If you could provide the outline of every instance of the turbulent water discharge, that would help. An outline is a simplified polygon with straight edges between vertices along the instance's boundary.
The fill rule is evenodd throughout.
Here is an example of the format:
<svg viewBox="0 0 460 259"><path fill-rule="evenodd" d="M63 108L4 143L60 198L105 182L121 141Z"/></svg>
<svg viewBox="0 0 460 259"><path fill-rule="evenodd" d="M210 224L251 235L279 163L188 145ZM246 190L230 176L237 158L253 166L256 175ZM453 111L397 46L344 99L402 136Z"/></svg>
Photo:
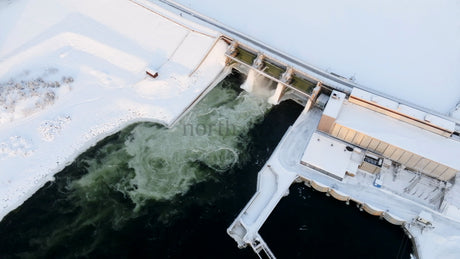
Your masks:
<svg viewBox="0 0 460 259"><path fill-rule="evenodd" d="M0 223L0 259L23 258L258 258L250 248L240 250L225 231L257 189L257 174L276 147L289 126L293 124L303 107L290 100L271 108L265 99L239 90L243 78L235 72L211 91L171 129L152 123L138 123L106 138L80 156L70 165L56 175L54 182L49 182L17 209L8 214ZM290 195L281 201L261 230L261 234L279 258L409 258L410 242L401 229L333 199L300 184L291 187ZM260 94L264 80L253 75L251 89ZM265 95L274 88L269 85Z"/></svg>
<svg viewBox="0 0 460 259"><path fill-rule="evenodd" d="M30 242L31 250L20 255L52 255L53 248L64 243L69 244L81 235L86 235L89 230L94 232L92 241L83 241L82 250L73 255L81 256L89 253L98 245L104 229L97 226L108 225L112 229L121 229L127 221L145 214L144 207L150 202L164 202L186 193L192 185L213 178L217 174L224 174L231 168L248 158L246 147L249 141L247 134L254 124L261 120L270 107L264 99L239 90L231 81L227 80L218 85L211 91L185 116L171 129L152 123L142 123L130 126L107 140L107 143L97 150L80 158L74 166L86 168L83 172L59 179L55 183L60 193L64 194L52 206L60 210L59 213L70 216L66 220L49 223L52 233L37 233ZM158 217L167 223L169 215L175 212L166 210Z"/></svg>
<svg viewBox="0 0 460 259"><path fill-rule="evenodd" d="M260 120L269 107L264 99L249 94L245 92L238 92L230 87L217 86L176 125L171 130L158 125L147 123L139 124L122 132L126 140L121 144L115 146L108 144L101 152L108 155L87 161L89 165L89 173L71 184L76 193L84 193L96 199L101 195L92 195L97 186L109 185L131 200L135 206L135 211L139 210L147 200L166 200L187 191L192 184L205 180L213 174L224 172L246 157L245 146L248 141L245 137L253 125Z"/></svg>

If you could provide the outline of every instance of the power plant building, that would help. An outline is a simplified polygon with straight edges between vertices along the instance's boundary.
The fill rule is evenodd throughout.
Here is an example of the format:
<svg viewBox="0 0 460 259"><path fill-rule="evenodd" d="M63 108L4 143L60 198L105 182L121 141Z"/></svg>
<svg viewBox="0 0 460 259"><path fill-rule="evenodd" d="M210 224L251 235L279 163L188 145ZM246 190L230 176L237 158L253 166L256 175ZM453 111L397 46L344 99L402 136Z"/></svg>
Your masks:
<svg viewBox="0 0 460 259"><path fill-rule="evenodd" d="M340 140L346 142L368 154L363 160L359 168L372 173L378 172L377 168L381 165L383 159L390 160L395 164L409 170L427 175L443 181L451 180L460 170L460 142L451 137L455 129L455 123L440 117L427 113L360 89L354 88L348 99L343 92L333 91L325 108L318 126L318 130ZM310 164L315 167L322 166Z"/></svg>

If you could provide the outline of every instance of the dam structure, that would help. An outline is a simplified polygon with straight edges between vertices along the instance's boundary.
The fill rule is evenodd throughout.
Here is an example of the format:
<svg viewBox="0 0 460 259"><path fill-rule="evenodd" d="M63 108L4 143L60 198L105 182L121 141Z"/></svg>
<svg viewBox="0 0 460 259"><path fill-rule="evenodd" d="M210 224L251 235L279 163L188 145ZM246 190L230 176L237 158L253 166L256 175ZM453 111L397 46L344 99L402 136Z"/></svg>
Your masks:
<svg viewBox="0 0 460 259"><path fill-rule="evenodd" d="M452 224L457 230L460 225L458 194L459 186L454 182L460 170L460 165L455 156L460 153L459 128L455 121L355 87L349 91L337 90L305 72L289 67L277 60L234 42L230 42L226 55L228 64L248 75L246 81L241 87L247 91L256 91L260 87L271 89L268 101L274 104L286 99L292 99L305 107L303 112L287 132L258 175L257 191L228 229L228 233L237 243L238 247L243 248L249 245L261 258L275 258L274 254L258 232L280 200L289 193L289 187L296 182L302 182L306 185L346 203L354 202L358 209L379 217L393 224L402 226L418 249L424 237L417 232L436 231L435 224ZM423 254L415 252L421 259Z"/></svg>
<svg viewBox="0 0 460 259"><path fill-rule="evenodd" d="M394 224L402 226L413 242L416 257L423 258L428 252L424 244L434 236L445 236L460 232L460 187L455 183L460 167L455 156L460 153L460 126L457 119L436 112L381 93L357 84L338 75L307 69L307 65L297 65L281 57L276 51L271 52L269 47L261 48L247 43L247 39L222 35L228 46L225 54L227 65L248 75L241 88L247 91L265 94L269 102L275 105L284 100L291 99L304 106L304 110L295 123L289 129L259 174L255 194L227 230L228 234L237 242L238 247L243 248L249 245L261 258L277 258L258 232L280 200L289 193L289 187L296 182L302 182L306 185L348 204L353 203L361 210ZM180 7L180 11L191 11ZM447 251L457 248L446 247ZM449 233L443 232L450 227ZM425 145L416 145L421 142Z"/></svg>
<svg viewBox="0 0 460 259"><path fill-rule="evenodd" d="M460 227L460 120L456 117L424 107L356 83L351 79L315 67L233 29L172 1L118 0L102 13L95 11L99 7L108 7L106 0L95 7L91 1L85 0L86 4L78 2L66 4L63 14L57 15L42 23L20 22L9 30L30 29L36 37L14 35L10 38L19 48L7 44L1 50L0 76L20 73L24 67L44 69L43 75L64 76L66 91L49 93L45 97L57 100L52 109L38 105L22 118L12 117L0 133L0 166L13 173L0 175L0 219L16 208L61 170L94 143L130 124L141 121L148 121L171 127L234 68L248 76L240 88L265 98L271 105L290 99L305 107L303 111L286 133L258 174L255 194L227 229L228 235L235 240L239 248L250 246L260 258L277 258L258 232L282 198L288 195L292 183L302 183L316 190L395 225L400 225L412 240L417 258L459 257ZM33 7L24 8L23 17L31 16L40 5L35 2ZM118 13L126 13L129 26L118 18ZM48 63L52 63L64 71L48 68ZM50 6L56 4L56 0L46 0ZM109 31L102 37L99 31Z"/></svg>

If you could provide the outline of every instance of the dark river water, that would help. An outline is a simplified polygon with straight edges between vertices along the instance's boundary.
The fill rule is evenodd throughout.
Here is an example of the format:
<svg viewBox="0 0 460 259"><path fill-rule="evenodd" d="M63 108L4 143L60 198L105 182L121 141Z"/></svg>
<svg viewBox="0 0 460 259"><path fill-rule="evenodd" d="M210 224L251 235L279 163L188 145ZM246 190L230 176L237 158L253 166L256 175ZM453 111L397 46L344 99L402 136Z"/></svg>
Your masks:
<svg viewBox="0 0 460 259"><path fill-rule="evenodd" d="M151 123L138 123L106 138L80 156L70 165L56 175L56 181L48 183L22 205L4 218L0 225L0 258L257 258L250 248L239 250L235 242L226 234L226 229L255 192L257 174L287 129L304 108L289 100L271 108L264 99L239 91L243 78L236 72L219 84L176 125L170 129ZM300 184L291 186L290 195L282 200L261 230L261 235L279 258L409 258L411 244L400 228L359 211L353 204L346 205Z"/></svg>

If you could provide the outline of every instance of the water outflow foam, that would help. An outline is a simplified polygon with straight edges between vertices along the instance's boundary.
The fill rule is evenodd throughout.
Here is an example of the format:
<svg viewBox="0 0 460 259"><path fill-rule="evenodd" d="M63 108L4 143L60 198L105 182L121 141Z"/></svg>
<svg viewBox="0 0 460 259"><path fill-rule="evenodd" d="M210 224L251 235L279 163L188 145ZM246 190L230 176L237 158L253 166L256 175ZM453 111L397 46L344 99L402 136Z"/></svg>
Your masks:
<svg viewBox="0 0 460 259"><path fill-rule="evenodd" d="M276 83L262 75L254 69L250 69L248 73L248 75L245 81L241 86L241 88L245 90L258 96L264 97L266 98L270 97L274 94L276 86Z"/></svg>
<svg viewBox="0 0 460 259"><path fill-rule="evenodd" d="M56 197L51 197L41 200L40 196L45 197L47 192L41 190L31 198L44 202L45 207L34 211L34 226L26 228L26 238L20 239L22 243L11 251L21 251L18 257L53 257L54 253L66 253L67 246L72 246L72 257L82 257L90 255L97 248L113 245L109 241L114 233L124 233L121 229L126 229L147 216L158 222L169 224L175 217L180 215L182 202L181 195L186 193L194 184L212 179L222 179L224 173L231 172L230 168L237 166L250 157L247 151L250 141L248 133L255 124L262 119L270 107L266 99L244 92L239 92L239 86L227 78L212 90L171 129L152 123L141 123L133 125L108 138L96 149L91 149L79 158L61 174L56 175L56 181L45 188L56 189ZM43 206L29 201L29 206Z"/></svg>
<svg viewBox="0 0 460 259"><path fill-rule="evenodd" d="M107 188L119 193L134 204L133 213L137 213L148 200L167 200L184 193L194 184L208 179L212 174L225 172L240 161L247 159L246 148L248 143L247 134L256 122L260 120L270 107L265 98L258 97L244 92L239 93L234 89L218 85L180 121L177 125L170 129L158 125L147 123L142 123L121 133L126 137L124 143L106 145L100 152L102 156L86 161L89 165L87 174L70 184L72 191L73 200L83 198L84 202L100 200L107 192ZM115 218L118 212L112 211ZM117 215L123 217L127 215Z"/></svg>

